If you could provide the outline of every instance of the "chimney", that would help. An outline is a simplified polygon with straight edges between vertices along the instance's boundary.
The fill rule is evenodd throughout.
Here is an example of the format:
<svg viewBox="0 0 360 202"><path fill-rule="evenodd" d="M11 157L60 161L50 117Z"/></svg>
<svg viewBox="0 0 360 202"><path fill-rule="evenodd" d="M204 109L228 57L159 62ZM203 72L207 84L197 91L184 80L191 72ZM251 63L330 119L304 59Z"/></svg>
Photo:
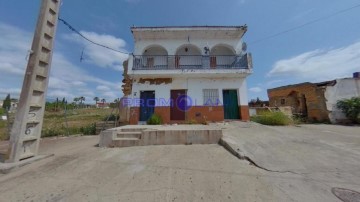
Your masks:
<svg viewBox="0 0 360 202"><path fill-rule="evenodd" d="M353 78L360 78L360 72L356 72L354 73L353 74Z"/></svg>

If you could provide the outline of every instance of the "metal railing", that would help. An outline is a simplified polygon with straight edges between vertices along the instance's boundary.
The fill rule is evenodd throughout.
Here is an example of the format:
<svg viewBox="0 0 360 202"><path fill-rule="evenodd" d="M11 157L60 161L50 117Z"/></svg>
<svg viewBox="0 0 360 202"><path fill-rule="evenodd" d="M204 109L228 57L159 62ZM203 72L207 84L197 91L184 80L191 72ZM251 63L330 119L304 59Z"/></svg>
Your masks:
<svg viewBox="0 0 360 202"><path fill-rule="evenodd" d="M162 55L155 56L135 55L133 68L135 70L146 70L169 69L251 69L251 57L249 53L244 55L222 55L212 56L190 55L172 55L166 56Z"/></svg>

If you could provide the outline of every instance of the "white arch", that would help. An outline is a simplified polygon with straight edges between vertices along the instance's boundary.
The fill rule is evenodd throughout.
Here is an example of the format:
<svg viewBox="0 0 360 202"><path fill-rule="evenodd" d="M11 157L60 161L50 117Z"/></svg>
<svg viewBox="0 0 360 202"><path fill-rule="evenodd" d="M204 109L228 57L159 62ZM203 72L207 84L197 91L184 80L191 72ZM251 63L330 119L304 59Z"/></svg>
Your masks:
<svg viewBox="0 0 360 202"><path fill-rule="evenodd" d="M168 51L162 46L161 45L157 45L153 44L148 46L142 51L143 55L154 56L166 56L168 55Z"/></svg>
<svg viewBox="0 0 360 202"><path fill-rule="evenodd" d="M227 44L218 44L214 46L213 46L210 51L210 55L236 55L236 52L233 47Z"/></svg>
<svg viewBox="0 0 360 202"><path fill-rule="evenodd" d="M192 44L184 44L177 48L177 49L175 53L177 55L202 55L202 52L200 48Z"/></svg>

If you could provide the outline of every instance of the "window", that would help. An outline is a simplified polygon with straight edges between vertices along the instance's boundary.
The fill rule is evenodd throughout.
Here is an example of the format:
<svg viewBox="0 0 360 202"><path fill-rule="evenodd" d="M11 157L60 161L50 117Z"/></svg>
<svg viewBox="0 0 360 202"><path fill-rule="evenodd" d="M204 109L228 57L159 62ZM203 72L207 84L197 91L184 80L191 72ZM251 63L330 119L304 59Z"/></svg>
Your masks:
<svg viewBox="0 0 360 202"><path fill-rule="evenodd" d="M219 99L219 93L218 89L203 89L203 97L204 105L207 106L218 106L220 104Z"/></svg>
<svg viewBox="0 0 360 202"><path fill-rule="evenodd" d="M281 99L281 105L285 105L286 102L285 99Z"/></svg>

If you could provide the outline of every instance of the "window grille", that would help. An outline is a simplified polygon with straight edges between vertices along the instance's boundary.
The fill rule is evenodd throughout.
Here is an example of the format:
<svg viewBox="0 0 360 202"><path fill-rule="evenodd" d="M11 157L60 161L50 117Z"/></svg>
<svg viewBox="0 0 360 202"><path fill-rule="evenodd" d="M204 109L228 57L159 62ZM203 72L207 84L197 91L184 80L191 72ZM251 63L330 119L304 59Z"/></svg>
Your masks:
<svg viewBox="0 0 360 202"><path fill-rule="evenodd" d="M216 106L220 104L219 101L219 93L218 89L203 89L203 97L204 105L207 106Z"/></svg>

